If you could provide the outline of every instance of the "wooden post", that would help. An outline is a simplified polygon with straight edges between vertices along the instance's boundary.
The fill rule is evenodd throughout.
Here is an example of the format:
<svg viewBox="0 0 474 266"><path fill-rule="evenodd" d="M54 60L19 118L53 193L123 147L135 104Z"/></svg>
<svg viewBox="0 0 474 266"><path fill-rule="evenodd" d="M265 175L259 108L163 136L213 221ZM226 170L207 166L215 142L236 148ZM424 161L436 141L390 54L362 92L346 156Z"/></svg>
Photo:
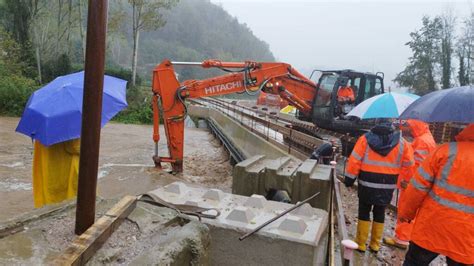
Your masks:
<svg viewBox="0 0 474 266"><path fill-rule="evenodd" d="M69 247L64 250L62 254L53 261L52 265L85 265L87 262L100 248L135 208L137 203L137 198L134 196L125 196L116 204L91 227L81 235L76 237Z"/></svg>
<svg viewBox="0 0 474 266"><path fill-rule="evenodd" d="M94 223L95 217L95 208L98 166L100 138L104 71L105 55L107 12L108 0L89 0L87 29L86 52L82 121L81 142L79 172L77 204L76 215L75 233L79 235L83 233Z"/></svg>

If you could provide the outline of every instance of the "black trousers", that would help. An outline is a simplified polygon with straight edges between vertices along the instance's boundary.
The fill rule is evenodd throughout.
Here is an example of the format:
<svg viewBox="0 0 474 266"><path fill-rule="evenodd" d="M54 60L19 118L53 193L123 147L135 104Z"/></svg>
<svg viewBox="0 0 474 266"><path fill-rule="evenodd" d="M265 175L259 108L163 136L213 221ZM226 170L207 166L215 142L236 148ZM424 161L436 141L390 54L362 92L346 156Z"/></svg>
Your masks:
<svg viewBox="0 0 474 266"><path fill-rule="evenodd" d="M439 254L433 252L425 249L419 246L412 242L410 242L409 248L404 261L403 266L428 266ZM456 266L467 265L465 264L459 263L453 260L448 257L446 257L448 266Z"/></svg>
<svg viewBox="0 0 474 266"><path fill-rule="evenodd" d="M358 218L361 220L370 221L370 212L374 213L373 214L373 220L376 222L380 223L384 223L385 214L385 210L386 206L384 205L377 205L367 204L359 200Z"/></svg>

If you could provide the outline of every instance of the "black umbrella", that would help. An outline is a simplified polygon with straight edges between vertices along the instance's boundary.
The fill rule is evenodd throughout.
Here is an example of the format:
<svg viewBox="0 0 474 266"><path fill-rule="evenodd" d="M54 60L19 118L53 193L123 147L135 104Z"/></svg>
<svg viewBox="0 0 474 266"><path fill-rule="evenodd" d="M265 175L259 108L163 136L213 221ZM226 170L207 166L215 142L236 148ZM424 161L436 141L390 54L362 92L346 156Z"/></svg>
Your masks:
<svg viewBox="0 0 474 266"><path fill-rule="evenodd" d="M415 119L427 122L449 122L470 123L474 123L474 87L470 86L465 86L454 88L441 90L429 93L418 99L414 102L401 114L400 119Z"/></svg>

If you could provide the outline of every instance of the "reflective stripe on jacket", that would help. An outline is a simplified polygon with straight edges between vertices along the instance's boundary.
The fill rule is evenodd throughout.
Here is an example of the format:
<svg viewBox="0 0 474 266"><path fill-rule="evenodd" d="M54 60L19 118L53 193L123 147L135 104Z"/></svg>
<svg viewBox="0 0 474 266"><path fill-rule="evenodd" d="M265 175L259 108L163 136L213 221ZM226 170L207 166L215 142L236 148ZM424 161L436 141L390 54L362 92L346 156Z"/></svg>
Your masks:
<svg viewBox="0 0 474 266"><path fill-rule="evenodd" d="M416 218L411 238L416 244L431 251L445 255L458 262L469 264L474 263L474 166L474 125L470 125L457 138L458 142L447 143L437 148L431 155L427 157L418 169L406 190L404 197L399 206L399 216L411 219Z"/></svg>
<svg viewBox="0 0 474 266"><path fill-rule="evenodd" d="M400 137L399 143L384 157L370 148L365 135L358 140L348 161L348 165L346 171L346 184L352 184L358 177L358 189L359 199L369 204L382 205L386 205L390 203L392 197L393 191L397 186L397 180L399 175L403 176L412 174L411 170L414 164L413 157L413 152L410 145Z"/></svg>

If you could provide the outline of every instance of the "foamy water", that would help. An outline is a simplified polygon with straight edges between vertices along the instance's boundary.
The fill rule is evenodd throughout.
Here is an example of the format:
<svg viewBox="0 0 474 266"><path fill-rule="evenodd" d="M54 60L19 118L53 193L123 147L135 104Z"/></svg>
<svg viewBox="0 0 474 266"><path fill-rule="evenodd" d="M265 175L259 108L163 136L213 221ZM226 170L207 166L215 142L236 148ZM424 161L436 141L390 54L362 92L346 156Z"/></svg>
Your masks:
<svg viewBox="0 0 474 266"><path fill-rule="evenodd" d="M28 182L22 182L15 178L7 178L7 179L0 181L0 191L27 191L32 190L32 183Z"/></svg>
<svg viewBox="0 0 474 266"><path fill-rule="evenodd" d="M2 166L10 168L24 168L25 166L23 162L13 162L15 163L7 164L0 164L0 166Z"/></svg>

